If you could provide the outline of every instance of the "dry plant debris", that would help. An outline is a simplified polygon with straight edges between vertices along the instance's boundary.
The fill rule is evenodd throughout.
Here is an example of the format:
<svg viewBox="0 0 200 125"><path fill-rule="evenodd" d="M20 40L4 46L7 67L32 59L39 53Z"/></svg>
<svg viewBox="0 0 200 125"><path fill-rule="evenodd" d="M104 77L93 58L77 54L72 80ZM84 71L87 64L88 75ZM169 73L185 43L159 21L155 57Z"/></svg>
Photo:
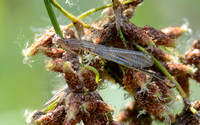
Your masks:
<svg viewBox="0 0 200 125"><path fill-rule="evenodd" d="M194 102L193 106L197 111L194 115L185 105L182 113L174 117L170 111L171 106L175 100L173 92L174 90L164 82L158 79L139 71L124 66L120 66L116 63L95 55L92 57L90 53L79 50L72 51L70 50L66 51L61 44L57 43L56 38L56 34L53 28L50 28L28 48L24 51L24 55L29 57L41 54L45 55L51 59L45 62L48 70L60 73L62 73L68 87L57 93L46 105L46 107L52 107L48 110L45 108L33 114L31 123L34 123L44 125L75 125L81 122L86 125L120 125L127 123L130 125L151 124L153 120L167 121L177 125L193 123L194 125L200 124L199 113L199 101ZM158 46L169 47L176 47L176 38L180 37L186 30L181 27L168 27L161 30L158 30L150 26L139 27L128 20L134 15L135 8L144 0L133 0L133 2L128 4L121 4L126 0L120 1L115 2L113 1L114 6L107 9L105 17L101 20L92 24L93 28L89 29L84 28L81 23L77 22L75 25L78 34L77 34L66 26L60 26L65 39L75 39L79 40L90 41L96 44L102 44L106 46L126 49L126 44L128 49L132 50L136 50L133 45L136 43L142 46L160 62L179 83L189 98L190 91L189 88L189 79L193 79L200 83L200 72L199 68L200 56L200 39L196 39L189 50L183 55L179 57L180 62L173 62L173 57ZM106 103L99 94L97 90L99 84L96 80L96 74L91 70L83 66L83 64L93 67L99 72L101 80L107 79L114 80L128 92L136 100L131 102L123 109L122 109L117 117L117 122L112 116L113 108ZM153 65L147 69L159 75L164 76L157 66ZM125 39L125 45L119 33L120 29ZM190 71L192 66L198 69L194 72ZM79 56L82 55L81 63ZM141 113L141 111L145 111L145 113Z"/></svg>

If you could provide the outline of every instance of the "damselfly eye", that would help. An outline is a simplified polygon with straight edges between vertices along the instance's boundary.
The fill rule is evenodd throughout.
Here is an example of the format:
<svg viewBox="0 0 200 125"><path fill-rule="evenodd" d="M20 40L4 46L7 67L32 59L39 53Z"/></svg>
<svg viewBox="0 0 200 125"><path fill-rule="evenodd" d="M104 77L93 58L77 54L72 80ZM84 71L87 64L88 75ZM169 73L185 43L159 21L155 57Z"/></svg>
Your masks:
<svg viewBox="0 0 200 125"><path fill-rule="evenodd" d="M66 44L71 42L69 41L71 40L66 40L68 39L64 40Z"/></svg>

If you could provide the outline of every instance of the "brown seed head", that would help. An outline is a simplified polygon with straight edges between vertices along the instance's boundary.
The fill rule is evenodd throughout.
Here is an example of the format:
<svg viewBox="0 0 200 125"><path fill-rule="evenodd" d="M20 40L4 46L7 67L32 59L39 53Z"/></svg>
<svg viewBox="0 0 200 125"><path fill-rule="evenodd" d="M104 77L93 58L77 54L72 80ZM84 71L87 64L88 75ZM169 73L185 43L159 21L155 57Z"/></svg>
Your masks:
<svg viewBox="0 0 200 125"><path fill-rule="evenodd" d="M123 81L124 87L126 90L127 91L132 92L137 88L143 86L144 83L146 83L146 75L144 73L136 71L131 69L127 69L126 72L123 77Z"/></svg>
<svg viewBox="0 0 200 125"><path fill-rule="evenodd" d="M53 70L51 71L63 73L63 65L64 61L61 59L54 59L56 60L52 60L46 61L46 66L48 70Z"/></svg>
<svg viewBox="0 0 200 125"><path fill-rule="evenodd" d="M82 105L84 109L85 112L86 110L86 113L89 112L91 113L95 111L97 107L97 101L93 95L91 94L86 94L85 97L84 101Z"/></svg>
<svg viewBox="0 0 200 125"><path fill-rule="evenodd" d="M189 68L191 68L187 65L180 63L167 62L165 65L165 66L168 70L170 73L171 74L175 76L177 76L184 75L189 73Z"/></svg>
<svg viewBox="0 0 200 125"><path fill-rule="evenodd" d="M61 124L62 124L65 118L66 112L65 113L65 108L64 106L60 106L58 107L54 110L55 111L49 112L46 114L41 116L37 119L34 121L33 122L38 124L45 125Z"/></svg>
<svg viewBox="0 0 200 125"><path fill-rule="evenodd" d="M187 63L192 64L198 65L200 62L200 49L194 49L192 50L187 52L185 56L185 58L187 61Z"/></svg>
<svg viewBox="0 0 200 125"><path fill-rule="evenodd" d="M196 49L200 49L200 38L196 39L195 39L192 44L192 47Z"/></svg>
<svg viewBox="0 0 200 125"><path fill-rule="evenodd" d="M172 60L172 59L171 55L168 54L159 48L154 46L153 47L153 48L147 50L158 60L161 61L167 61Z"/></svg>
<svg viewBox="0 0 200 125"><path fill-rule="evenodd" d="M135 91L135 97L137 101L137 102L141 108L146 110L149 113L159 118L163 118L169 116L166 114L169 114L169 111L167 106L163 104L160 100L162 100L162 93L160 91L159 87L158 87L154 84L148 84L147 89L143 90L142 89L140 90Z"/></svg>
<svg viewBox="0 0 200 125"><path fill-rule="evenodd" d="M98 83L96 83L96 76L94 72L88 69L83 69L82 73L81 71L81 77L82 75L84 85L89 91L93 91L97 89L98 85Z"/></svg>
<svg viewBox="0 0 200 125"><path fill-rule="evenodd" d="M144 30L155 43L157 45L172 46L174 45L174 40L169 37L159 30L157 30L153 27L150 26L146 26L141 29Z"/></svg>
<svg viewBox="0 0 200 125"><path fill-rule="evenodd" d="M114 111L114 109L106 103L102 101L97 101L97 104L96 113L99 114L109 113Z"/></svg>
<svg viewBox="0 0 200 125"><path fill-rule="evenodd" d="M172 39L175 39L182 35L186 30L184 28L180 27L167 27L161 30L161 31L166 35Z"/></svg>

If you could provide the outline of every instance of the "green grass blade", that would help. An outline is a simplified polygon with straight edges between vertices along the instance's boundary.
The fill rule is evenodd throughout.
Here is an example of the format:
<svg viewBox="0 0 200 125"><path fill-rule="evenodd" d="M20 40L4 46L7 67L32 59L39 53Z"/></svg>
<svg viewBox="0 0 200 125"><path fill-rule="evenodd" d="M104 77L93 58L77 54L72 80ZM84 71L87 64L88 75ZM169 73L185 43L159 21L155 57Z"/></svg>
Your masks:
<svg viewBox="0 0 200 125"><path fill-rule="evenodd" d="M57 20L55 14L51 5L51 4L50 0L44 0L45 8L46 6L47 12L48 14L52 24L54 28L56 33L62 38L63 38L63 36L60 28Z"/></svg>

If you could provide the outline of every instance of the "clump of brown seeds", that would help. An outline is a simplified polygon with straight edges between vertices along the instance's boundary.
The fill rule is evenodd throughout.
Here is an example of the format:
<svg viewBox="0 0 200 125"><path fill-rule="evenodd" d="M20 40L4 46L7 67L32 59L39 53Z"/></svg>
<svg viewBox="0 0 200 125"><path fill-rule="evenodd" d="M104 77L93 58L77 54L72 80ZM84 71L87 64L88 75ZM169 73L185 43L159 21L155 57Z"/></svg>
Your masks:
<svg viewBox="0 0 200 125"><path fill-rule="evenodd" d="M39 54L43 54L51 59L45 62L47 69L55 72L62 73L68 87L57 93L46 105L47 107L35 113L32 117L32 123L35 123L43 125L52 125L56 124L61 125L75 125L81 121L86 125L123 125L123 121L130 124L145 124L149 125L153 122L152 115L158 120L163 121L168 119L176 124L185 124L187 123L200 124L199 114L195 114L186 109L179 115L173 117L170 111L171 105L175 101L172 88L163 81L139 71L134 70L125 66L120 66L116 63L104 59L97 56L89 57L89 53L84 53L80 50L74 51L69 50L67 51L60 45L54 41L56 34L53 28L50 28L28 48L22 52L27 56L33 56ZM112 1L114 6L108 9L104 18L93 24L93 29L85 29L80 22L75 23L77 34L66 26L60 26L65 39L69 39L72 38L80 40L84 39L89 40L96 44L104 44L105 46L123 48L127 48L131 50L135 50L133 44L137 43L142 46L160 62L178 82L186 93L188 97L190 92L189 87L189 79L191 78L200 83L200 39L195 40L191 48L180 58L181 62L173 62L173 57L158 46L162 45L164 47L175 47L176 38L182 35L185 31L182 27L167 27L162 30L158 30L150 26L139 27L128 20L134 15L135 8L144 0L133 0L132 3L126 4L121 3L127 0L117 1L116 2ZM120 111L116 122L112 116L113 108L106 103L99 94L97 90L99 84L97 80L97 74L89 68L84 67L83 63L94 68L100 74L99 76L102 81L109 78L113 79L129 93L136 100L129 103L127 107ZM161 71L154 65L148 69L164 77ZM199 102L196 102L193 107L199 112ZM193 72L190 71L193 64L197 70ZM78 55L85 55L81 61ZM119 30L123 35L125 42L120 35ZM141 111L145 111L145 113L141 113Z"/></svg>

